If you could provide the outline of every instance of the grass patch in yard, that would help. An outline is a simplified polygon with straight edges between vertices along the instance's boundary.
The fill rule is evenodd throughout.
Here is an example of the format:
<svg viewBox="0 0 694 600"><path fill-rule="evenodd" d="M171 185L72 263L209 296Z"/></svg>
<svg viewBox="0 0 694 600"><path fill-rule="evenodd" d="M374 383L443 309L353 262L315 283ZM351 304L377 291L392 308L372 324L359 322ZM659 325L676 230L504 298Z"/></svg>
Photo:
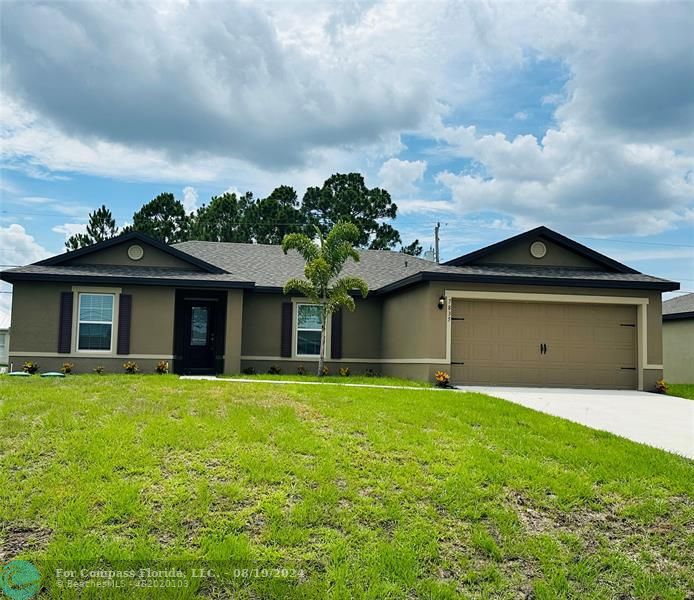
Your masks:
<svg viewBox="0 0 694 600"><path fill-rule="evenodd" d="M311 382L335 383L350 384L362 384L386 386L425 387L433 387L433 384L425 381L390 377L347 376L327 376L319 377L315 375L281 374L276 375L270 374L255 374L251 375L236 375L223 378L239 379L277 380L282 381Z"/></svg>
<svg viewBox="0 0 694 600"><path fill-rule="evenodd" d="M694 384L668 384L668 395L681 397L694 400Z"/></svg>
<svg viewBox="0 0 694 600"><path fill-rule="evenodd" d="M439 598L565 598L685 598L693 587L694 462L482 394L317 386L251 384L180 380L173 376L79 376L58 380L0 378L0 563L18 557L36 562L43 574L46 598ZM94 567L97 563L130 567L214 568L220 577L187 578L188 586L174 589L90 588L79 591L58 587L54 568L67 565ZM254 571L254 567L287 568L287 576L273 572Z"/></svg>

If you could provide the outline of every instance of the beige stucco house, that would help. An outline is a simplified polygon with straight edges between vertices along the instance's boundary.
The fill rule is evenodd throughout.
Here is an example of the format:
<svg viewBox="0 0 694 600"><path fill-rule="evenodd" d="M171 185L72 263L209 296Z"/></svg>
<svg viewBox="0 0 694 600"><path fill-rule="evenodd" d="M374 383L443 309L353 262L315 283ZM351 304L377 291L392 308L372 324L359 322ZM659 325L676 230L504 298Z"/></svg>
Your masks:
<svg viewBox="0 0 694 600"><path fill-rule="evenodd" d="M684 295L663 302L663 339L664 373L665 380L669 383L694 383L694 293Z"/></svg>
<svg viewBox="0 0 694 600"><path fill-rule="evenodd" d="M356 375L370 369L383 374L430 380L436 370L446 370L455 383L651 389L663 372L661 293L679 288L679 284L643 274L543 226L442 264L390 251L362 250L360 263L348 264L346 271L364 277L371 291L367 298L358 298L356 312L336 314L328 325L329 351L328 365L332 372L345 365ZM152 372L158 360L170 360L176 373L234 373L251 368L261 373L274 365L291 374L317 360L320 321L315 309L304 299L281 293L286 279L303 275L303 262L297 253L284 254L279 246L191 241L168 246L136 232L0 274L3 280L14 284L10 360L16 366L29 359L39 362L42 370L55 369L68 360L78 372L90 372L98 365L119 373L125 360L135 360L143 372Z"/></svg>

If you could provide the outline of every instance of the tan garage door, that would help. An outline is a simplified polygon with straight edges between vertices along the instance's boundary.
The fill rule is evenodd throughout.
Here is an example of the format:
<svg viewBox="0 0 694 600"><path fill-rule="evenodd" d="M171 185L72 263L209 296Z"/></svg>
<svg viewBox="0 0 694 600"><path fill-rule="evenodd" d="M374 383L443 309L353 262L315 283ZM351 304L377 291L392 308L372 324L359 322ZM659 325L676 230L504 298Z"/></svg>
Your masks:
<svg viewBox="0 0 694 600"><path fill-rule="evenodd" d="M454 300L452 308L451 339L451 379L457 384L480 385L528 385L633 389L637 388L636 327L636 307L620 305Z"/></svg>

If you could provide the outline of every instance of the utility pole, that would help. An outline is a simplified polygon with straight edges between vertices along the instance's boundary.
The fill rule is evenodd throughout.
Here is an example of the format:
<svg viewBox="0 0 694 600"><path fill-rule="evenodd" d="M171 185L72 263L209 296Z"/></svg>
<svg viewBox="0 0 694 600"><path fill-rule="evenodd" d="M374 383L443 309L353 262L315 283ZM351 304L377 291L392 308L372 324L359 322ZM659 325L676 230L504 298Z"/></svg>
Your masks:
<svg viewBox="0 0 694 600"><path fill-rule="evenodd" d="M434 247L435 259L436 263L440 263L439 244L439 238L440 222L437 222L436 226L435 227L435 249Z"/></svg>

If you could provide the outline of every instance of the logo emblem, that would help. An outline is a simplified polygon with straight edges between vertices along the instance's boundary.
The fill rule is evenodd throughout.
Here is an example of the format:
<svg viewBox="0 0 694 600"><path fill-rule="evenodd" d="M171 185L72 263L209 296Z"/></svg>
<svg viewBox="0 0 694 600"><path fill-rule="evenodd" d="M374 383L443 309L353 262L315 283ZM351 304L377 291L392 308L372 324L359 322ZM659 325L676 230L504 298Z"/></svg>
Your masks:
<svg viewBox="0 0 694 600"><path fill-rule="evenodd" d="M28 600L34 596L39 592L41 585L41 576L38 570L32 563L22 560L13 560L2 567L0 575L0 587L6 596L12 600Z"/></svg>

